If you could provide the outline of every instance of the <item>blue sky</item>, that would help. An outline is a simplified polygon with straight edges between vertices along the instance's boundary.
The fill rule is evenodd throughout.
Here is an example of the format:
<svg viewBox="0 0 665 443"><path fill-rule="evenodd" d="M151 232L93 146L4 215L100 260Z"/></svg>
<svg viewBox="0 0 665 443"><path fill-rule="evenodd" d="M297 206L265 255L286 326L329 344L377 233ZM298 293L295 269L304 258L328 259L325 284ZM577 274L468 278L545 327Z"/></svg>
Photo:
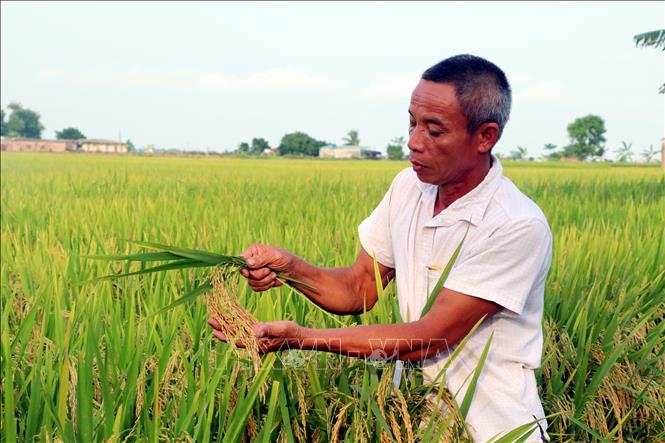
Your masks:
<svg viewBox="0 0 665 443"><path fill-rule="evenodd" d="M379 3L110 3L1 3L1 105L16 101L41 113L47 138L66 126L77 126L90 138L130 138L136 145L192 149L229 150L254 137L264 137L275 147L283 134L300 129L319 139L339 144L349 129L359 130L361 143L382 150L393 137L407 135L409 96L422 70L451 55L465 52L482 56L498 64L507 73L514 94L512 115L496 151L507 153L519 145L527 148L530 155L539 156L545 143L567 144L566 126L576 118L592 113L602 116L606 121L609 158L623 141L632 142L637 154L651 144L658 147L664 132L663 97L656 92L664 77L663 53L650 48L635 48L633 34L665 27L664 2L512 3Z"/></svg>

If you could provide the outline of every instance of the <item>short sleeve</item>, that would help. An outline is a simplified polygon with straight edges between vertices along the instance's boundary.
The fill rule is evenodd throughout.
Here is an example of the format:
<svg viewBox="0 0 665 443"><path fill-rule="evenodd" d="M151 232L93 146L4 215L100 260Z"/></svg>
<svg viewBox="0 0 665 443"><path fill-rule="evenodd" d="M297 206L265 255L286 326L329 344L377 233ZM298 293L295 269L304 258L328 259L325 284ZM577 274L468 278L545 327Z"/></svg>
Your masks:
<svg viewBox="0 0 665 443"><path fill-rule="evenodd" d="M379 204L367 218L359 225L358 229L359 239L364 250L371 256L384 266L391 268L395 267L394 257L390 229L390 223L391 203L398 179L399 174L393 181L389 189L384 196Z"/></svg>
<svg viewBox="0 0 665 443"><path fill-rule="evenodd" d="M541 220L533 218L517 221L497 230L482 246L466 255L462 253L443 286L449 289L496 303L517 314L521 314L532 288L546 279L551 260L552 240L548 225Z"/></svg>

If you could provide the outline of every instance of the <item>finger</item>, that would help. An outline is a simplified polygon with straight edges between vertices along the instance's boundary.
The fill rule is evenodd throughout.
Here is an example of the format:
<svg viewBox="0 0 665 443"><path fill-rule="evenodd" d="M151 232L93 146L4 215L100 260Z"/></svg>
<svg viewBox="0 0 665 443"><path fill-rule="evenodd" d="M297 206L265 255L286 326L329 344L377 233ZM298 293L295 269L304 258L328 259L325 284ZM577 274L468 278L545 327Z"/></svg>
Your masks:
<svg viewBox="0 0 665 443"><path fill-rule="evenodd" d="M208 320L208 324L212 327L217 330L222 330L221 324L215 319L213 318L209 318Z"/></svg>
<svg viewBox="0 0 665 443"><path fill-rule="evenodd" d="M258 341L259 351L262 353L266 353L278 351L283 349L285 345L285 341L280 338L263 338Z"/></svg>
<svg viewBox="0 0 665 443"><path fill-rule="evenodd" d="M265 339L265 338L257 341L258 349L259 347L259 352L263 354L271 352L271 344L272 339Z"/></svg>
<svg viewBox="0 0 665 443"><path fill-rule="evenodd" d="M246 346L240 339L236 339L234 343L235 347L243 349L247 347Z"/></svg>
<svg viewBox="0 0 665 443"><path fill-rule="evenodd" d="M262 246L262 249L255 254L251 256L246 259L247 266L252 269L256 269L267 266L279 258L278 253L272 248L268 249Z"/></svg>
<svg viewBox="0 0 665 443"><path fill-rule="evenodd" d="M276 338L283 339L286 331L282 328L280 320L275 322L258 322L253 325L252 329L255 334L257 338Z"/></svg>
<svg viewBox="0 0 665 443"><path fill-rule="evenodd" d="M254 289L258 289L259 288L264 289L268 289L274 287L277 281L277 279L276 278L272 278L269 276L264 279L260 280L248 280L248 284Z"/></svg>
<svg viewBox="0 0 665 443"><path fill-rule="evenodd" d="M240 270L241 275L246 278L249 278L249 272L248 270L243 268L243 269Z"/></svg>
<svg viewBox="0 0 665 443"><path fill-rule="evenodd" d="M258 281L264 279L268 276L273 272L272 270L266 267L264 267L257 269L248 271L249 277L249 279Z"/></svg>
<svg viewBox="0 0 665 443"><path fill-rule="evenodd" d="M219 340L223 342L228 343L228 339L226 337L222 332L216 330L214 331L213 332L213 336Z"/></svg>
<svg viewBox="0 0 665 443"><path fill-rule="evenodd" d="M225 343L230 343L231 339L230 341L228 338L223 332L215 330L214 332L213 330L213 336L219 340ZM238 348L244 348L246 347L244 343L240 340L235 340L234 345Z"/></svg>
<svg viewBox="0 0 665 443"><path fill-rule="evenodd" d="M259 255L253 255L246 259L246 263L248 267L248 268L255 269L263 267L266 262L267 264L267 260L263 257Z"/></svg>
<svg viewBox="0 0 665 443"><path fill-rule="evenodd" d="M274 272L270 272L269 274L262 278L256 279L253 278L249 280L250 285L257 286L268 286L272 287L272 286L276 279L276 275Z"/></svg>
<svg viewBox="0 0 665 443"><path fill-rule="evenodd" d="M262 285L256 286L250 285L255 292L262 292L273 288L274 287L273 283L269 283L268 285Z"/></svg>
<svg viewBox="0 0 665 443"><path fill-rule="evenodd" d="M266 288L252 286L251 284L250 286L253 292L262 292L266 290ZM269 288L267 288L267 289L271 289Z"/></svg>
<svg viewBox="0 0 665 443"><path fill-rule="evenodd" d="M261 338L266 336L266 324L264 323L258 322L252 326L252 329L256 337L257 338Z"/></svg>
<svg viewBox="0 0 665 443"><path fill-rule="evenodd" d="M241 257L246 260L255 255L258 254L259 246L258 244L253 244L239 255Z"/></svg>

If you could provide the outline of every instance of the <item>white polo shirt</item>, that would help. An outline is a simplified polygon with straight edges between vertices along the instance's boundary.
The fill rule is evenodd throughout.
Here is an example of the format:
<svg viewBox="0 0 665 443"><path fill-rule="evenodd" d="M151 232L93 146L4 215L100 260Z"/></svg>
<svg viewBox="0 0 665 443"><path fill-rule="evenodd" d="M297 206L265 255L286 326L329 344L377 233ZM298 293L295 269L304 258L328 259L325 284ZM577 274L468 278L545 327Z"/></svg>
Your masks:
<svg viewBox="0 0 665 443"><path fill-rule="evenodd" d="M374 211L359 227L359 236L363 249L385 266L395 269L397 290L401 315L404 321L417 321L429 295L448 261L469 227L467 238L444 286L449 289L497 303L504 309L481 324L446 374L446 385L461 404L473 370L489 337L493 333L493 340L467 416L467 423L475 440L483 441L544 416L533 370L540 365L543 339L542 325L544 285L551 262L552 239L547 220L537 205L518 190L510 180L503 176L501 163L495 157L486 177L478 186L433 217L437 186L420 182L412 168L403 170L395 177L390 188ZM448 354L444 354L424 362L425 377L433 380L443 366ZM537 428L529 441L542 441Z"/></svg>

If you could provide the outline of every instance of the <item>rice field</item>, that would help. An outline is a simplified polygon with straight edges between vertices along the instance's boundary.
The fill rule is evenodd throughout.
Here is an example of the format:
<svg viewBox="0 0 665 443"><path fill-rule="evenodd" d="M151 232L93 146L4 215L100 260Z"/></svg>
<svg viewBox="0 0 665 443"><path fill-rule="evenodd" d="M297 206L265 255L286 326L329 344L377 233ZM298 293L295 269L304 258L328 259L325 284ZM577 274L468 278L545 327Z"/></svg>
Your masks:
<svg viewBox="0 0 665 443"><path fill-rule="evenodd" d="M192 270L90 283L100 275L128 270L126 265L85 260L80 255L138 252L122 239L146 240L236 255L253 242L278 244L314 263L330 267L350 264L359 249L356 228L377 204L396 173L409 165L399 162L120 157L114 156L3 153L1 159L1 430L1 441L414 441L418 438L463 441L468 438L458 409L444 417L425 402L429 387L416 385L392 389L392 364L373 363L326 354L290 351L265 357L257 369L249 356L213 339L206 322L209 312L204 298L157 316L148 316L184 293L203 277L205 270ZM553 441L665 441L664 341L665 333L665 176L659 168L525 162L504 164L506 174L544 210L554 234L554 255L546 292L543 364L537 375L546 414L553 414L548 431ZM254 295L242 281L236 294L240 304L259 320L290 319L313 328L396 321L394 285L389 286L374 309L364 315L337 317L323 313L285 287ZM445 390L436 390L444 402L452 402Z"/></svg>

